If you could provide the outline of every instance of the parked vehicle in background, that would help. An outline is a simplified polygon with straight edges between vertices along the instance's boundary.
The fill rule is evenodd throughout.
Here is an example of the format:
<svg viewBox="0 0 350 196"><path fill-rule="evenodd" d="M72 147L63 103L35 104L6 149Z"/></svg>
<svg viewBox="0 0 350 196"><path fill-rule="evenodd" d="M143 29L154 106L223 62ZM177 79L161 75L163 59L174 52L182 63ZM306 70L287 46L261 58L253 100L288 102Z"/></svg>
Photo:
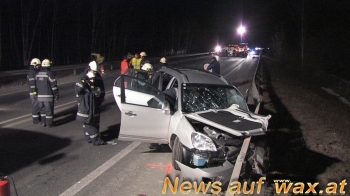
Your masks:
<svg viewBox="0 0 350 196"><path fill-rule="evenodd" d="M248 43L242 43L238 44L230 44L226 46L222 47L218 55L221 56L231 56L236 57L240 56L243 57L247 57L249 49L248 47Z"/></svg>

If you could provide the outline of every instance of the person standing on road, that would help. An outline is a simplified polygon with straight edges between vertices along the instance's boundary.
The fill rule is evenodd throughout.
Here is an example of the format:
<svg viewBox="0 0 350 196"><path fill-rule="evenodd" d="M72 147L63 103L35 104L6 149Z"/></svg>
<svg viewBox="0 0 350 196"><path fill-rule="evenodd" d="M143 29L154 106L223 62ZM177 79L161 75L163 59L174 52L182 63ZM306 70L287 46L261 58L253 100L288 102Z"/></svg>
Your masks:
<svg viewBox="0 0 350 196"><path fill-rule="evenodd" d="M164 57L163 56L160 60L160 62L162 65L163 66L168 66L167 61L168 60Z"/></svg>
<svg viewBox="0 0 350 196"><path fill-rule="evenodd" d="M95 115L95 124L97 128L97 130L99 130L100 122L100 118L101 106L104 101L105 93L105 88L103 79L99 72L96 70L98 70L98 66L96 62L97 61L91 61L88 66L84 71L84 72L79 75L79 78L77 82L76 81L76 86L81 84L80 83L83 81L87 81L87 75L88 73L92 73L95 75L94 80L94 87L98 90L99 94L99 96L95 98L96 106L99 108L95 111L98 112L98 115ZM76 97L79 105L81 96L79 95L76 90Z"/></svg>
<svg viewBox="0 0 350 196"><path fill-rule="evenodd" d="M146 62L147 64L146 60L146 56L147 56L146 52L142 52L140 53L141 59L140 66L142 67Z"/></svg>
<svg viewBox="0 0 350 196"><path fill-rule="evenodd" d="M211 62L207 68L207 71L212 70L212 72L217 74L220 75L220 63L215 59L217 58L213 57L211 58Z"/></svg>
<svg viewBox="0 0 350 196"><path fill-rule="evenodd" d="M121 75L129 75L129 65L127 60L127 56L124 56L122 61L121 64ZM128 82L126 81L124 81L124 87L127 88L128 84Z"/></svg>
<svg viewBox="0 0 350 196"><path fill-rule="evenodd" d="M105 93L105 88L103 79L101 75L98 71L98 65L96 61L91 61L84 71L80 74L78 78L78 82L83 78L87 76L85 75L89 72L93 72L95 75L95 86L100 88L101 92L101 94L99 98L98 97L98 102L100 106L101 106L104 101Z"/></svg>
<svg viewBox="0 0 350 196"><path fill-rule="evenodd" d="M43 126L51 127L53 126L54 108L54 101L57 101L59 97L57 83L57 81L54 74L51 72L50 67L51 62L47 59L42 60L42 66L40 70L36 76L36 83L38 96L39 108L40 106L41 121Z"/></svg>
<svg viewBox="0 0 350 196"><path fill-rule="evenodd" d="M32 105L32 116L33 124L38 124L39 122L40 114L40 110L39 103L37 99L37 95L36 80L35 78L39 70L41 63L41 61L37 58L33 58L30 63L29 71L28 72L27 77L27 81L29 89L29 93Z"/></svg>
<svg viewBox="0 0 350 196"><path fill-rule="evenodd" d="M140 58L138 53L135 53L134 57L130 60L129 65L129 67L133 69L133 74L137 74L137 73L141 68L140 64L141 62L141 58Z"/></svg>
<svg viewBox="0 0 350 196"><path fill-rule="evenodd" d="M92 143L96 146L99 145L103 145L108 144L100 138L99 132L100 124L99 126L100 120L100 109L98 99L101 94L101 92L99 88L95 86L95 75L93 71L89 71L86 75L81 81L76 83L75 89L78 96L77 98L78 104L78 110L76 120L83 122L83 131L86 139L88 143Z"/></svg>

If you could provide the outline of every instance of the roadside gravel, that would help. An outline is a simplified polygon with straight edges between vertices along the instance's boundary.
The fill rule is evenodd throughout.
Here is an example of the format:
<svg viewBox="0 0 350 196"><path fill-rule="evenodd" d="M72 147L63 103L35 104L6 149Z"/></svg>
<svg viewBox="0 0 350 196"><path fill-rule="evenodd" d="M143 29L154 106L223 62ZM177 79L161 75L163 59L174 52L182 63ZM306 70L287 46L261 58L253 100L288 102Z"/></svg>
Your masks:
<svg viewBox="0 0 350 196"><path fill-rule="evenodd" d="M296 182L303 182L320 183L315 191L324 190L329 182L335 182L338 184L337 193L332 195L341 195L339 192L339 183L345 179L350 181L350 108L345 104L335 97L322 90L321 87L299 74L294 72L286 67L267 59L263 59L263 70L264 76L262 114L272 114L269 124L269 128L268 139L271 150L271 163L269 170L268 179L272 180L281 179L287 179ZM345 186L345 195L350 195L350 185L347 181L349 185ZM305 191L308 187L306 184Z"/></svg>

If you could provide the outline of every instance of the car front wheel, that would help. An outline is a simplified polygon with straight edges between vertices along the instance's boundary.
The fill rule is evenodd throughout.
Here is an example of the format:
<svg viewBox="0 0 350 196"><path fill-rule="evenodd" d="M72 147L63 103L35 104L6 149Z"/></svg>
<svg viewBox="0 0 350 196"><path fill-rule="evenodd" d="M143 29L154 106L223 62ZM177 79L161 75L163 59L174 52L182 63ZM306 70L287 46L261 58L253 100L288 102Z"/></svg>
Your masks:
<svg viewBox="0 0 350 196"><path fill-rule="evenodd" d="M174 169L176 170L180 170L180 168L176 162L177 161L183 164L188 165L189 161L189 155L188 151L180 142L178 137L176 137L172 150L172 164Z"/></svg>

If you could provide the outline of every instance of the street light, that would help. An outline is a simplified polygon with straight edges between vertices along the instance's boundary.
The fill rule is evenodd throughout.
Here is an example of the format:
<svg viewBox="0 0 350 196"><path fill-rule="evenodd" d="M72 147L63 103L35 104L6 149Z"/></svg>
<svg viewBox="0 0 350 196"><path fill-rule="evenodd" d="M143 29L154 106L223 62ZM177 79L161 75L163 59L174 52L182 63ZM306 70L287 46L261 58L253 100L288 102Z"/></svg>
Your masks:
<svg viewBox="0 0 350 196"><path fill-rule="evenodd" d="M242 42L242 37L243 35L246 31L245 27L241 26L237 29L238 34L239 33L241 37L241 44Z"/></svg>

